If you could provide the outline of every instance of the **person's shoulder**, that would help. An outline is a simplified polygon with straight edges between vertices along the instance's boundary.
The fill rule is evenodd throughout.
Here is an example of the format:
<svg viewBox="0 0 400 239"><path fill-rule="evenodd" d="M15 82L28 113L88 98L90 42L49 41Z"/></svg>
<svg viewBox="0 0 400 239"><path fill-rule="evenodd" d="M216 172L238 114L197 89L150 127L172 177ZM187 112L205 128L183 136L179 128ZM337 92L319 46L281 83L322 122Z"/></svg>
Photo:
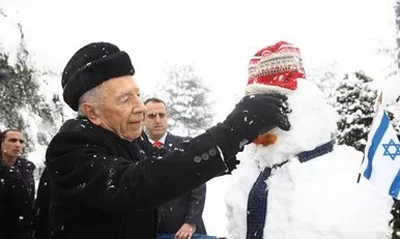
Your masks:
<svg viewBox="0 0 400 239"><path fill-rule="evenodd" d="M74 145L79 144L95 144L103 142L107 138L107 134L106 130L90 122L87 118L78 117L77 118L68 120L62 125L60 129L50 142L49 147L56 145L67 143Z"/></svg>
<svg viewBox="0 0 400 239"><path fill-rule="evenodd" d="M192 139L192 137L186 136L175 135L168 131L167 137L170 137L172 139L178 139L182 141L188 141Z"/></svg>
<svg viewBox="0 0 400 239"><path fill-rule="evenodd" d="M27 159L22 157L21 156L18 160L22 167L26 170L28 170L33 171L36 167L34 163Z"/></svg>
<svg viewBox="0 0 400 239"><path fill-rule="evenodd" d="M6 169L7 171L7 166L1 162L0 163L0 177L5 171Z"/></svg>
<svg viewBox="0 0 400 239"><path fill-rule="evenodd" d="M65 122L57 133L52 139L49 144L46 151L46 164L48 167L51 162L64 162L66 158L75 157L78 155L83 156L89 153L105 151L112 147L113 147L112 138L113 137L112 133L92 123L88 119L78 117L78 118L69 120Z"/></svg>
<svg viewBox="0 0 400 239"><path fill-rule="evenodd" d="M166 147L171 149L175 147L176 145L190 141L192 139L189 137L185 137L177 135L173 135L172 133L168 132L167 137L165 141L165 144L168 146Z"/></svg>
<svg viewBox="0 0 400 239"><path fill-rule="evenodd" d="M68 121L64 122L60 129L58 133L69 132L79 132L84 131L89 128L93 128L94 124L92 124L87 118L79 117L75 117L77 118L66 120Z"/></svg>

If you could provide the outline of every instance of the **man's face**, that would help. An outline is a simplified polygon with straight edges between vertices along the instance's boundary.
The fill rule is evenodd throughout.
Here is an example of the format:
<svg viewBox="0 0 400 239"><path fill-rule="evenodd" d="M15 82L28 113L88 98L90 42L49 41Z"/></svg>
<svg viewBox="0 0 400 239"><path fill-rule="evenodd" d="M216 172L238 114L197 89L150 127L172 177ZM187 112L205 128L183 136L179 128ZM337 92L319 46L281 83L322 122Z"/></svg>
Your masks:
<svg viewBox="0 0 400 239"><path fill-rule="evenodd" d="M22 133L17 131L8 131L5 136L4 141L1 143L2 155L3 158L12 158L12 159L16 158L21 155L24 145L24 137Z"/></svg>
<svg viewBox="0 0 400 239"><path fill-rule="evenodd" d="M139 89L135 81L132 76L124 76L120 77L114 78L103 83L102 88L104 86L100 104L98 116L100 121L100 126L113 132L121 138L130 141L132 141L141 136L142 126L142 120L143 122L145 108L139 96Z"/></svg>
<svg viewBox="0 0 400 239"><path fill-rule="evenodd" d="M168 117L164 103L149 102L146 104L145 123L146 129L148 133L150 139L154 140L158 140L166 133L167 129L167 123Z"/></svg>

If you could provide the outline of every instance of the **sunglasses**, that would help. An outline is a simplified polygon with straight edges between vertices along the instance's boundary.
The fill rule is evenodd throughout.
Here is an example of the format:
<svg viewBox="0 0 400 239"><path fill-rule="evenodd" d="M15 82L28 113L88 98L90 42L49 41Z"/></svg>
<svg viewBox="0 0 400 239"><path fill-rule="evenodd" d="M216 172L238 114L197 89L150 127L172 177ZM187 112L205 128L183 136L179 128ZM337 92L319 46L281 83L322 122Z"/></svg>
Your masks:
<svg viewBox="0 0 400 239"><path fill-rule="evenodd" d="M149 119L153 119L157 117L158 114L158 117L162 119L163 118L165 118L167 114L165 113L158 113L152 112L154 113L150 113L145 116L149 118Z"/></svg>

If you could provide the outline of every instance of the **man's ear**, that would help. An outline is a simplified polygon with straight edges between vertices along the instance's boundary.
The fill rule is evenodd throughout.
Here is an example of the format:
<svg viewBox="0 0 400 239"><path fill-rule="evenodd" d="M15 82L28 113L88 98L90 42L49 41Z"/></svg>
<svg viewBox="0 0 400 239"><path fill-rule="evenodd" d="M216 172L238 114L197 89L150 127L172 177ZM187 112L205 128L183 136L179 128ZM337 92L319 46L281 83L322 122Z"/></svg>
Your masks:
<svg viewBox="0 0 400 239"><path fill-rule="evenodd" d="M83 103L81 106L82 111L84 112L86 116L92 123L96 125L100 125L101 124L101 120L99 116L99 112L93 104L89 103Z"/></svg>

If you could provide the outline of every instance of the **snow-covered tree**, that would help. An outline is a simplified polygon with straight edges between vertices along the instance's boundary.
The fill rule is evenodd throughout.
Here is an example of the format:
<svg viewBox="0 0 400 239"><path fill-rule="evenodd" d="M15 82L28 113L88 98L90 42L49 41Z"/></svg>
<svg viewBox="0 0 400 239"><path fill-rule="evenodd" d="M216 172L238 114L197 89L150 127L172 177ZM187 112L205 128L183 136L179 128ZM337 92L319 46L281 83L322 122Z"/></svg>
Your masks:
<svg viewBox="0 0 400 239"><path fill-rule="evenodd" d="M392 216L393 214L393 218L390 222L390 226L393 228L392 239L399 239L400 237L400 201L396 200L395 199L391 212Z"/></svg>
<svg viewBox="0 0 400 239"><path fill-rule="evenodd" d="M336 92L336 99L335 108L339 115L339 120L337 121L338 129L337 139L339 144L344 144L355 147L358 150L363 152L366 144L369 131L375 114L374 110L374 106L377 95L377 91L372 88L370 84L373 80L367 76L362 72L357 72L355 73L347 74L337 87Z"/></svg>
<svg viewBox="0 0 400 239"><path fill-rule="evenodd" d="M160 90L156 96L160 97L166 102L169 114L171 129L179 129L180 132L185 132L187 136L192 136L196 135L206 128L210 126L213 121L213 107L209 96L210 90L203 82L202 78L196 74L194 67L190 65L173 65L167 72L167 80L161 85Z"/></svg>
<svg viewBox="0 0 400 239"><path fill-rule="evenodd" d="M40 93L40 86L39 81L41 81L44 74L36 69L30 61L30 55L25 45L24 36L21 25L18 24L20 32L20 43L17 50L15 63L10 63L10 56L4 49L0 54L0 123L1 129L10 128L20 129L25 134L26 140L25 152L27 153L34 150L36 144L47 145L51 138L58 128L60 119L62 116L62 111L58 95L53 95L50 103L47 102L43 94Z"/></svg>
<svg viewBox="0 0 400 239"><path fill-rule="evenodd" d="M396 60L397 66L400 70L400 0L396 0L395 3L395 16L396 34L396 41L397 45L396 50Z"/></svg>

